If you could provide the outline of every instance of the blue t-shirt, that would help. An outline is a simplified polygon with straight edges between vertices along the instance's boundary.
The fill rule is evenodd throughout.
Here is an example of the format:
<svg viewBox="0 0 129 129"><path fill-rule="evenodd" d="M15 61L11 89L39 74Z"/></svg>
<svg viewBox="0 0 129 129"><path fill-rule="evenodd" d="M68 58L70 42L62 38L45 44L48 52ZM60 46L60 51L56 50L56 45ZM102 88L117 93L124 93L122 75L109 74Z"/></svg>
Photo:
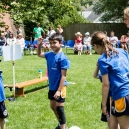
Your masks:
<svg viewBox="0 0 129 129"><path fill-rule="evenodd" d="M0 102L4 101L6 98L4 92L4 88L2 75L2 71L0 71Z"/></svg>
<svg viewBox="0 0 129 129"><path fill-rule="evenodd" d="M125 96L129 94L129 59L128 54L124 49L120 48L115 48L115 50L119 53L117 54L113 53L112 52L111 57L107 57L105 53L102 54L98 60L98 63L100 71L102 75L108 74L110 85L110 89L112 93L113 100L116 100Z"/></svg>
<svg viewBox="0 0 129 129"><path fill-rule="evenodd" d="M68 59L63 52L58 53L56 54L53 52L47 52L45 53L44 54L44 55L47 61L48 74L49 80L49 89L52 90L57 90L59 86L61 77L62 76L61 74L61 70L65 70L69 68L70 67L70 63ZM64 85L68 84L67 83L65 79Z"/></svg>

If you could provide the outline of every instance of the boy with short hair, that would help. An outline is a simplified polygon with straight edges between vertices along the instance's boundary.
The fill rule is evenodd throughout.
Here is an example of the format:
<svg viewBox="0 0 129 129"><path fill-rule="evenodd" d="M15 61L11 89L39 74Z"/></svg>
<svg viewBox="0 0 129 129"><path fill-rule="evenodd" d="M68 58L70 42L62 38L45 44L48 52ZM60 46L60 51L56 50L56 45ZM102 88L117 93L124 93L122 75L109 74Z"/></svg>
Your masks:
<svg viewBox="0 0 129 129"><path fill-rule="evenodd" d="M48 52L42 53L41 49L42 45L42 38L39 38L38 41L38 48L37 53L39 57L46 58L47 64L48 73L49 81L49 88L48 97L50 100L50 106L59 122L60 125L54 129L65 129L66 125L66 119L64 111L64 105L66 94L66 76L67 70L69 67L70 63L68 59L64 54L62 51L61 44L62 46L62 38L61 34L57 33L54 33L49 39L51 49L53 50L52 52Z"/></svg>

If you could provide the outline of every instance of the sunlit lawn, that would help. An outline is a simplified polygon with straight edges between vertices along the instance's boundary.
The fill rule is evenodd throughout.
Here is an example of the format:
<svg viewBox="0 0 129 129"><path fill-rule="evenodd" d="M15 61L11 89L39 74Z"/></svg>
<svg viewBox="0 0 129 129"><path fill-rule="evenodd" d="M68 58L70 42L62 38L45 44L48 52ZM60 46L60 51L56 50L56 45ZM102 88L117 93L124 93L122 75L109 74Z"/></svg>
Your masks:
<svg viewBox="0 0 129 129"><path fill-rule="evenodd" d="M100 108L101 96L101 85L100 81L93 78L92 75L99 55L94 54L90 56L91 55L84 55L79 56L77 55L73 55L71 50L68 50L68 55L67 55L71 62L71 68L68 70L67 77L68 82L75 82L75 84L69 84L67 87L67 98L65 104L65 108L67 119L67 126L70 127L74 125L78 126L82 129L105 129L107 124L100 121L101 110ZM7 124L7 129L54 129L58 123L53 113L49 107L49 101L47 97L48 88L44 86L48 83L44 82L46 83L41 83L37 85L30 86L25 88L26 97L20 97L16 98L16 101L11 102L6 99L6 104L9 115ZM21 82L32 79L38 78L38 69L43 69L43 75L47 74L46 73L46 66L45 59L40 58L35 55L31 55L27 54L28 55L23 56L22 60L15 61L15 66L16 82ZM12 84L12 61L7 62L1 61L0 65L3 72L4 84ZM13 91L11 91L7 88L5 88L5 93L7 98L13 94Z"/></svg>

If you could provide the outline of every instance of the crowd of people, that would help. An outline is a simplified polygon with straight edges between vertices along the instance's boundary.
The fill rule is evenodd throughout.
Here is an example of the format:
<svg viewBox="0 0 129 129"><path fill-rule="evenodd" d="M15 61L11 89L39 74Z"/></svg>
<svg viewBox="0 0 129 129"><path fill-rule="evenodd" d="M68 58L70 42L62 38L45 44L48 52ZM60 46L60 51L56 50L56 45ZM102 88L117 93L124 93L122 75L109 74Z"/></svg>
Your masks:
<svg viewBox="0 0 129 129"><path fill-rule="evenodd" d="M15 27L17 28L17 34L15 37L14 34L10 31L9 30L9 26L5 26L5 31L4 32L0 34L0 55L2 55L2 46L10 46L14 44L19 44L21 47L21 51L23 55L23 52L25 44L25 40L23 36L22 31L20 28L20 26Z"/></svg>
<svg viewBox="0 0 129 129"><path fill-rule="evenodd" d="M9 46L14 44L12 43L16 44L20 44L21 48L22 55L23 53L24 55L24 51L23 51L25 47L26 43L25 45L25 41L21 27L18 24L16 27L17 32L15 36L14 37L14 33L13 33L9 30L9 26L7 25L6 24L5 29L3 33L0 33L0 57L2 54L2 46ZM55 31L52 26L49 27L47 32L45 33L42 27L40 27L40 23L36 23L36 27L34 27L33 32L32 32L34 36L34 40L36 43L33 47L34 47L34 53L36 53L37 45L37 44L36 40L37 42L38 38L43 38L42 45L43 51L48 51L50 50L50 46L48 38L52 36L50 35L52 35L57 32L61 34L63 33L63 30L61 26L59 24L56 29ZM29 43L27 47L28 49L31 45L30 44L32 43Z"/></svg>
<svg viewBox="0 0 129 129"><path fill-rule="evenodd" d="M44 52L49 51L50 51L50 44L48 38L49 40L49 36L50 37L55 33L57 33L62 34L63 32L63 30L61 26L59 25L58 25L55 31L52 26L49 26L48 30L46 33L41 26L40 28L40 23L36 23L36 27L34 27L33 31L34 37L34 41L38 41L38 38L41 38L42 40L42 48ZM38 46L36 45L38 44L34 45L34 49L37 49ZM36 53L35 50L34 53Z"/></svg>
<svg viewBox="0 0 129 129"><path fill-rule="evenodd" d="M78 51L79 56L83 50L86 54L92 54L92 46L100 56L97 61L95 70L93 76L98 79L102 82L102 103L101 101L102 114L101 121L108 121L108 129L129 129L129 62L128 47L129 37L128 39L129 34L121 36L120 40L116 37L113 31L111 32L109 38L106 32L97 31L90 36L89 32L85 32L85 36L82 40L82 35L79 31L75 34L76 38L75 39L74 50ZM38 40L37 49L37 55L42 58L45 58L47 62L47 66L49 83L48 99L50 100L50 106L54 113L59 123L55 129L66 129L66 118L64 109L64 105L66 94L66 87L67 83L66 79L67 71L70 66L70 62L66 55L62 51L61 44L62 46L62 39L63 39L62 35L63 29L58 26L56 31L53 30L51 26L48 31L49 38L44 34L42 35L44 32L39 23L38 23L36 28L34 28L33 33L35 36L34 40ZM19 30L17 34L16 40L12 33L9 32L8 28L6 28L6 33L1 35L3 45L7 44L8 45L12 45L14 41L16 44L20 44L23 48L22 40L23 42L22 32ZM3 85L2 80L0 86L2 95L0 97L1 98L0 105L0 125L5 129L5 124L4 120L8 115L7 110L5 114L6 107L4 103L5 97L3 90ZM124 22L129 29L129 8L124 9ZM49 42L49 47L53 50L49 52L42 52L41 48L44 47L44 41L45 43L45 49L48 49L47 43ZM118 49L122 47L124 49Z"/></svg>
<svg viewBox="0 0 129 129"><path fill-rule="evenodd" d="M78 53L78 55L81 55L81 53L85 53L87 55L92 55L92 50L91 39L90 34L91 33L87 32L83 35L85 35L83 39L81 32L77 32L76 34L75 32L75 40L74 49L74 53ZM122 35L119 40L117 36L115 36L115 32L111 31L110 34L110 36L107 35L107 31L104 31L104 33L107 37L107 40L111 43L114 48L122 48L126 50L127 51L128 51L129 45L129 33L128 31L126 35Z"/></svg>

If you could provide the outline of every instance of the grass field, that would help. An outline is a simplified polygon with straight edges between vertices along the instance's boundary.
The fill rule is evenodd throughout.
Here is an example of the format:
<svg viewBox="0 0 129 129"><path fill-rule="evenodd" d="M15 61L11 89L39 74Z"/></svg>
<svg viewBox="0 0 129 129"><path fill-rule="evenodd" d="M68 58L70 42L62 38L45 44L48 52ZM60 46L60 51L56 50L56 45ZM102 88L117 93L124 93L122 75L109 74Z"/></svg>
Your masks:
<svg viewBox="0 0 129 129"><path fill-rule="evenodd" d="M101 84L99 80L93 78L92 75L95 68L97 59L98 59L99 55L93 54L92 56L88 55L84 55L84 54L80 56L72 54L72 51L68 50L69 55L67 55L71 62L71 68L68 70L67 77L68 82L75 82L75 85L69 84L67 87L67 98L65 104L65 108L67 119L67 126L70 127L74 125L78 126L82 129L105 129L107 124L100 121L100 117L101 111L100 107L101 97ZM16 98L16 101L11 102L7 100L5 101L8 112L9 113L8 122L6 123L7 129L54 129L58 123L53 113L49 107L49 101L47 97L48 88L46 87L46 83L30 86L25 88L26 97L20 97ZM45 59L40 58L35 55L28 55L23 56L22 60L15 61L15 66L16 82L20 82L36 78L38 77L38 70L39 68L43 70L43 75L45 75L46 70L46 66ZM3 72L4 84L12 84L12 61L6 62L2 61L0 64L0 67ZM5 93L7 98L13 94L13 91L11 91L7 88L5 88Z"/></svg>

